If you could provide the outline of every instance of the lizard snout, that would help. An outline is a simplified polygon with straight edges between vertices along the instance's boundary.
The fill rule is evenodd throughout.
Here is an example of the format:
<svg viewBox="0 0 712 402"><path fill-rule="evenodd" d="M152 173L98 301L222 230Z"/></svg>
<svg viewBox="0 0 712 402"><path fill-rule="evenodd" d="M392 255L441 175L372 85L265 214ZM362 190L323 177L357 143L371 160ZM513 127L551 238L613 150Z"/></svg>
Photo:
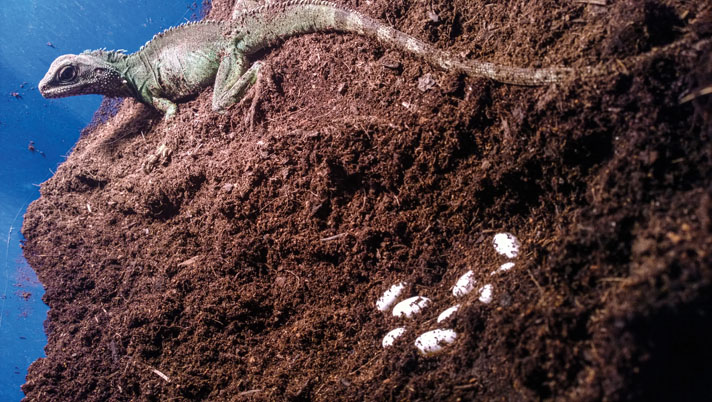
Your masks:
<svg viewBox="0 0 712 402"><path fill-rule="evenodd" d="M45 96L46 91L47 87L47 84L43 81L41 81L38 85L38 87L39 91L42 96Z"/></svg>
<svg viewBox="0 0 712 402"><path fill-rule="evenodd" d="M46 98L48 97L48 90L49 92L51 85L50 86L51 77L49 74L43 78L39 83L37 88L42 96Z"/></svg>

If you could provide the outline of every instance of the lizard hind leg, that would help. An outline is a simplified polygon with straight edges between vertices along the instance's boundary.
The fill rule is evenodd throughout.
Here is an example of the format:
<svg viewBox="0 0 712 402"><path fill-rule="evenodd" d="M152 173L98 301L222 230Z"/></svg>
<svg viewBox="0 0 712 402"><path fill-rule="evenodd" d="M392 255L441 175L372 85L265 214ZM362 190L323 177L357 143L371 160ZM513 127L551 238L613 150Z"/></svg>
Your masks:
<svg viewBox="0 0 712 402"><path fill-rule="evenodd" d="M214 112L222 112L228 107L240 101L249 87L253 85L257 80L262 63L258 62L253 63L249 68L245 68L247 61L245 57L238 53L232 53L227 57L223 58L217 72L216 78L213 91L212 108Z"/></svg>

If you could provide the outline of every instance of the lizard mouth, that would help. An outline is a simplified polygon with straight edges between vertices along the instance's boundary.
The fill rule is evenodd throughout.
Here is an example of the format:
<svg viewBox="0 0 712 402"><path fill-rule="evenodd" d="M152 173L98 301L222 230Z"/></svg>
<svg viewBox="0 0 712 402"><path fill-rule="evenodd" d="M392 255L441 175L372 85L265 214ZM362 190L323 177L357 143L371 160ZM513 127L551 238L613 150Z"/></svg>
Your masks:
<svg viewBox="0 0 712 402"><path fill-rule="evenodd" d="M44 79L39 83L38 87L40 94L45 98L60 98L93 93L91 89L93 82L83 82L80 84L76 83L72 84L58 84L52 80L46 80Z"/></svg>
<svg viewBox="0 0 712 402"><path fill-rule="evenodd" d="M69 88L49 88L47 84L42 85L42 83L38 87L41 95L45 98L59 98L69 96Z"/></svg>

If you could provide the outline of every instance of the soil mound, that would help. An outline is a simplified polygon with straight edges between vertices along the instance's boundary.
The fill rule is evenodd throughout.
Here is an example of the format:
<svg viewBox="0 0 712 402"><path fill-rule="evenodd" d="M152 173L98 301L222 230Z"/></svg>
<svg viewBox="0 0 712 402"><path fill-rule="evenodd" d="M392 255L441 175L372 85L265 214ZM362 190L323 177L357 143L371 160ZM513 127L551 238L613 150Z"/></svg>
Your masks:
<svg viewBox="0 0 712 402"><path fill-rule="evenodd" d="M130 99L122 103L116 115L89 128L25 214L25 256L46 286L48 356L33 363L23 389L30 401L307 400L693 400L706 394L711 373L712 300L712 152L710 123L712 67L712 10L706 1L669 0L475 2L471 0L391 1L349 1L342 3L463 57L519 66L605 66L611 74L543 87L516 87L444 73L400 52L352 35L316 34L290 39L263 54L265 74L249 99L221 116L210 111L211 88L183 105L172 122ZM409 320L376 309L376 302L391 285L405 283L402 297L427 296L431 304ZM454 330L456 339L439 353L423 355L413 345L419 335L436 328ZM498 253L493 239L502 232L518 238L519 252ZM471 292L455 298L452 286L470 270ZM209 18L227 19L231 1L215 1ZM406 329L390 348L382 348L382 337L398 326ZM439 313L458 302L459 311L437 323Z"/></svg>

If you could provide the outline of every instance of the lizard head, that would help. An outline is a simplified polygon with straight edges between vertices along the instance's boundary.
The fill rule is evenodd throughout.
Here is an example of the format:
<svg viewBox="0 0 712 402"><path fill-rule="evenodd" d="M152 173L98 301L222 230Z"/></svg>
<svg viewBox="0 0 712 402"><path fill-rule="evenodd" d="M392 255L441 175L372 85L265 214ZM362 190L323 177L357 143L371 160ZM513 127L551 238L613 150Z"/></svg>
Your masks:
<svg viewBox="0 0 712 402"><path fill-rule="evenodd" d="M116 66L105 57L109 52L100 51L86 52L78 55L68 54L60 56L53 62L45 76L38 85L39 90L44 98L57 98L87 94L97 94L111 96L121 96L125 91L127 83L120 73Z"/></svg>

